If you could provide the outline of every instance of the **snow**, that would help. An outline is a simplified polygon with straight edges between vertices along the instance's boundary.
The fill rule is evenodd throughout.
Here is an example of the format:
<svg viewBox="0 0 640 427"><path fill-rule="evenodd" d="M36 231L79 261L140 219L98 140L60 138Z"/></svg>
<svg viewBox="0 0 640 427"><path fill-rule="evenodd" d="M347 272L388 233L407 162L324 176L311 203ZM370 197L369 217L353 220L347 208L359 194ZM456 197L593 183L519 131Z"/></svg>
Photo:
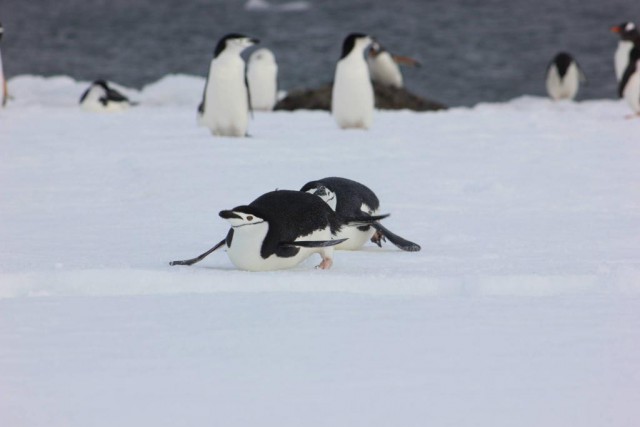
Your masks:
<svg viewBox="0 0 640 427"><path fill-rule="evenodd" d="M439 425L472 426L626 426L639 424L640 296L640 185L638 119L624 119L630 112L623 100L556 102L526 95L508 102L430 113L376 111L370 131L341 131L326 112L255 113L246 139L215 138L195 123L204 80L182 75L167 77L140 90L117 87L140 105L122 113L94 114L81 111L76 102L89 83L62 77L18 76L8 82L13 99L0 116L0 426L194 425L337 426ZM170 260L194 257L224 238L228 226L216 213L247 202L274 188L293 189L324 176L343 176L365 183L379 195L387 228L423 246L421 253L403 253L388 244L355 252L336 252L332 270L314 271L315 257L286 272L252 273L235 270L222 250L191 267L169 267Z"/></svg>

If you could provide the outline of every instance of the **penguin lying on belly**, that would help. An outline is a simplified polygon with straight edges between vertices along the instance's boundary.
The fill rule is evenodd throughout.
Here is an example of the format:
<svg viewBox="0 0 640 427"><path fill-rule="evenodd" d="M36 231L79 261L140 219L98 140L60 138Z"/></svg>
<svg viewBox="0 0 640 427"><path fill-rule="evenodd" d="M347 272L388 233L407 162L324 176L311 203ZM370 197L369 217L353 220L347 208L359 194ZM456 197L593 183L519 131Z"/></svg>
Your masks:
<svg viewBox="0 0 640 427"><path fill-rule="evenodd" d="M82 95L79 102L82 109L95 112L113 112L125 110L132 106L137 105L137 103L131 101L123 94L109 86L105 80L95 80L90 86Z"/></svg>
<svg viewBox="0 0 640 427"><path fill-rule="evenodd" d="M326 202L332 210L336 212L339 218L347 218L357 216L367 216L376 214L379 207L379 200L373 191L361 183L346 178L334 177L329 177L307 183L302 187L300 191L316 195ZM420 251L421 247L417 244L407 240L393 233L375 220L370 224L359 227L344 227L337 233L336 238L346 240L336 245L336 249L351 250L360 249L369 239L381 248L381 241L388 240L401 250L412 252Z"/></svg>
<svg viewBox="0 0 640 427"><path fill-rule="evenodd" d="M316 252L321 255L322 261L316 268L329 269L333 262L333 248L347 239L337 239L336 234L343 228L371 225L389 215L370 216L364 215L341 218L323 201L316 196L304 192L285 190L279 190L264 194L249 204L220 212L219 216L227 220L231 226L226 238L206 252L193 259L171 262L170 265L191 265L204 259L207 255L224 246L232 263L240 269L251 271L266 271L292 268Z"/></svg>

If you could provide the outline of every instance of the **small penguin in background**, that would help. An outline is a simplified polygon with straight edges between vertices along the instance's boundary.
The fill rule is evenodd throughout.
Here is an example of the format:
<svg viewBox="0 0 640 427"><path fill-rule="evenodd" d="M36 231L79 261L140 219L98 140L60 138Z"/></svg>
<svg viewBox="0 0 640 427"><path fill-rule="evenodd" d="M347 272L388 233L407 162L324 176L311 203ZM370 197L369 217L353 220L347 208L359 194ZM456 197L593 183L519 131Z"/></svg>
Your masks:
<svg viewBox="0 0 640 427"><path fill-rule="evenodd" d="M335 211L339 218L376 215L380 204L378 198L372 190L359 182L339 177L328 177L306 183L300 191L309 193L319 197L327 203L331 209ZM342 227L336 235L337 239L347 239L336 246L336 249L349 250L358 250L369 240L381 247L383 241L388 240L401 250L412 252L420 251L421 247L417 244L407 240L395 234L376 221L368 225L359 227Z"/></svg>
<svg viewBox="0 0 640 427"><path fill-rule="evenodd" d="M257 50L251 54L248 61L247 72L247 78L249 89L252 110L267 111L272 111L277 101L277 79L278 67L273 53L269 49L263 48Z"/></svg>
<svg viewBox="0 0 640 427"><path fill-rule="evenodd" d="M7 82L4 74L2 60L1 49L0 52L0 90L1 92L0 105L4 107L6 104L9 98ZM1 42L4 31L2 24L0 22L0 40Z"/></svg>
<svg viewBox="0 0 640 427"><path fill-rule="evenodd" d="M374 41L367 35L359 33L351 33L344 39L341 58L337 63L332 92L331 111L339 127L343 129L355 128L368 129L372 124L375 101L373 88L370 79L368 67L364 57L364 53L367 47Z"/></svg>
<svg viewBox="0 0 640 427"><path fill-rule="evenodd" d="M624 22L609 29L613 32L618 34L620 38L617 48L614 55L614 62L616 78L619 83L627 67L630 53L633 48L640 45L640 33L633 22Z"/></svg>
<svg viewBox="0 0 640 427"><path fill-rule="evenodd" d="M636 116L640 116L640 45L636 45L630 52L627 67L624 72L621 80L619 84L618 93L620 97L624 97Z"/></svg>
<svg viewBox="0 0 640 427"><path fill-rule="evenodd" d="M134 104L128 98L116 90L110 87L105 80L95 80L90 86L82 95L79 101L81 108L87 111L98 112L116 112L125 110Z"/></svg>
<svg viewBox="0 0 640 427"><path fill-rule="evenodd" d="M367 53L367 63L372 81L384 85L399 88L403 88L403 77L400 69L398 65L401 64L416 67L420 66L419 62L409 57L393 55L378 43L374 41Z"/></svg>
<svg viewBox="0 0 640 427"><path fill-rule="evenodd" d="M247 48L260 42L241 34L231 33L221 38L217 44L211 61L203 95L203 99L198 109L198 121L200 125L208 127L213 135L218 136L243 137L247 135L250 106L250 96L247 85L245 63L240 54Z"/></svg>
<svg viewBox="0 0 640 427"><path fill-rule="evenodd" d="M564 99L573 100L578 92L579 86L581 81L586 81L583 73L574 58L569 54L565 52L559 52L553 59L547 67L546 78L546 87L548 95L555 101Z"/></svg>

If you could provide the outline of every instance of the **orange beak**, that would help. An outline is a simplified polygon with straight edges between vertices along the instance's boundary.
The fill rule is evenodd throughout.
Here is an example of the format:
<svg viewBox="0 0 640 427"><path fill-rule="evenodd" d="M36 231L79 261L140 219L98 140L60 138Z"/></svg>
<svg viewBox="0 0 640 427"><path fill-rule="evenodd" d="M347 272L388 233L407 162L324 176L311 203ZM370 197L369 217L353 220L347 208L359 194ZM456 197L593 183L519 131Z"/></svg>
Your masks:
<svg viewBox="0 0 640 427"><path fill-rule="evenodd" d="M614 26L610 28L610 31L616 33L620 33L622 32L622 28L621 30L620 26Z"/></svg>

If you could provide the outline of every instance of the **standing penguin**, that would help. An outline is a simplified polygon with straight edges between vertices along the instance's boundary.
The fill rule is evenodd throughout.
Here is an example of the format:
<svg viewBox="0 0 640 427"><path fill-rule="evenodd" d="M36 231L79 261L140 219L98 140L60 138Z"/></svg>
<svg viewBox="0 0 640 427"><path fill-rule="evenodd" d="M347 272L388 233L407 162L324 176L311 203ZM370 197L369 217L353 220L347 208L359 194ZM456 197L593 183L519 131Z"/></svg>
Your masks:
<svg viewBox="0 0 640 427"><path fill-rule="evenodd" d="M0 96L1 94L0 101L0 106L5 106L8 100L9 95L8 94L7 82L4 75L3 68L1 50L0 51ZM4 30L2 25L0 22L0 42L1 42Z"/></svg>
<svg viewBox="0 0 640 427"><path fill-rule="evenodd" d="M224 136L243 137L247 135L250 103L246 80L245 63L240 54L247 48L259 42L259 41L240 34L233 33L227 35L220 39L215 49L213 58L210 64L209 71L203 95L203 99L198 109L198 116L200 124L209 128L212 134L218 136Z"/></svg>
<svg viewBox="0 0 640 427"><path fill-rule="evenodd" d="M352 33L347 36L343 42L342 55L337 64L332 92L331 111L338 125L343 129L352 128L359 128L368 129L372 123L374 107L374 94L364 53L365 49L372 43L372 39L367 35L358 33Z"/></svg>
<svg viewBox="0 0 640 427"><path fill-rule="evenodd" d="M343 219L339 219L334 211L318 197L304 192L285 190L278 190L264 194L249 204L220 212L219 216L227 220L232 227L225 239L203 254L193 259L180 261L172 261L170 265L191 265L199 261L217 249L226 245L228 255L233 264L240 269L251 271L265 271L292 268L313 254L319 252L323 261L316 267L329 270L333 262L333 247L344 240L334 238L343 226L350 227L368 225L387 216L360 216Z"/></svg>
<svg viewBox="0 0 640 427"><path fill-rule="evenodd" d="M122 111L127 109L134 104L130 102L128 98L116 90L110 87L105 80L95 80L90 86L81 96L79 103L82 109L94 112L113 112Z"/></svg>
<svg viewBox="0 0 640 427"><path fill-rule="evenodd" d="M573 100L578 92L579 86L581 81L585 81L584 75L577 63L571 55L565 52L559 52L553 59L547 67L546 78L546 87L548 95L554 100L559 100L566 99Z"/></svg>
<svg viewBox="0 0 640 427"><path fill-rule="evenodd" d="M277 98L277 79L278 67L274 55L268 48L259 49L252 53L249 59L247 69L247 78L249 89L252 110L272 111L275 105Z"/></svg>
<svg viewBox="0 0 640 427"><path fill-rule="evenodd" d="M629 58L627 67L623 74L622 78L619 84L618 92L620 97L624 97L627 102L636 115L640 115L640 44L631 50L629 54Z"/></svg>
<svg viewBox="0 0 640 427"><path fill-rule="evenodd" d="M619 83L628 65L630 51L636 46L640 46L640 33L633 22L624 22L609 29L613 32L618 34L620 38L617 48L614 55L614 62L616 78Z"/></svg>
<svg viewBox="0 0 640 427"><path fill-rule="evenodd" d="M387 86L391 86L397 88L403 88L403 77L398 64L402 64L417 67L419 66L418 61L408 57L393 55L378 43L374 42L368 51L367 56L367 62L370 75L372 81Z"/></svg>
<svg viewBox="0 0 640 427"><path fill-rule="evenodd" d="M300 191L316 195L326 202L336 213L339 218L345 218L375 215L379 208L379 199L371 189L356 181L339 177L328 177L318 180L309 182L302 187ZM381 248L381 242L387 239L397 247L405 251L415 252L421 249L418 244L408 241L393 233L376 221L368 225L357 227L345 227L340 230L336 237L345 241L337 245L335 249L354 250L360 249L369 239Z"/></svg>

